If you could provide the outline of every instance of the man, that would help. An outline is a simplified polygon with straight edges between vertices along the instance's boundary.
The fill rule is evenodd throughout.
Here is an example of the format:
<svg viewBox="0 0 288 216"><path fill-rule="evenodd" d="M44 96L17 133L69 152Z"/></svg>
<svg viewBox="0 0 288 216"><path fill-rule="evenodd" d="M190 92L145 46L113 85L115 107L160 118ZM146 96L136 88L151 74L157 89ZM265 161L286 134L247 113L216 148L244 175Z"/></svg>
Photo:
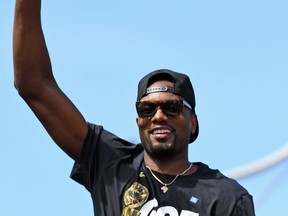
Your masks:
<svg viewBox="0 0 288 216"><path fill-rule="evenodd" d="M168 70L158 70L148 74L139 81L136 107L138 115L137 123L142 144L134 145L105 130L102 126L87 123L82 115L59 88L53 76L50 61L41 26L41 0L16 0L14 31L14 57L15 85L19 93L33 111L53 139L75 162L72 172L71 177L86 187L91 194L93 200L95 215L120 215L124 216L149 215L164 215L199 216L213 215L217 216L230 215L254 215L253 202L248 192L235 181L224 176L217 170L212 170L202 163L191 163L188 159L188 145L197 138L199 129L197 117L195 111L195 100L193 88L190 80L186 75Z"/></svg>

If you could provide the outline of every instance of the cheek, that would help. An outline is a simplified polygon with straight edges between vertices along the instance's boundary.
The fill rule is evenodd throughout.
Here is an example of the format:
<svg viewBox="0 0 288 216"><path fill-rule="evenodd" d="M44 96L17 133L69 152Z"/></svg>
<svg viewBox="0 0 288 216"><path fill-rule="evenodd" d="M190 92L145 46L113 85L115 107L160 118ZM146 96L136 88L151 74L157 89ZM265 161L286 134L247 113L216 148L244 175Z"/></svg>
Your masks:
<svg viewBox="0 0 288 216"><path fill-rule="evenodd" d="M140 118L137 118L136 120L138 128L140 139L142 143L146 143L147 139L148 139L147 136L148 136L147 134L148 128L147 123L146 121L148 120L144 120Z"/></svg>
<svg viewBox="0 0 288 216"><path fill-rule="evenodd" d="M136 122L140 131L140 129L145 129L147 126L148 125L147 120L143 119L142 119L138 117L137 119L136 117Z"/></svg>
<svg viewBox="0 0 288 216"><path fill-rule="evenodd" d="M136 119L137 126L140 128L142 124L142 119L138 117Z"/></svg>
<svg viewBox="0 0 288 216"><path fill-rule="evenodd" d="M184 113L183 117L183 121L186 126L185 129L186 127L188 131L189 129L190 134L193 130L193 124L192 117L190 113Z"/></svg>

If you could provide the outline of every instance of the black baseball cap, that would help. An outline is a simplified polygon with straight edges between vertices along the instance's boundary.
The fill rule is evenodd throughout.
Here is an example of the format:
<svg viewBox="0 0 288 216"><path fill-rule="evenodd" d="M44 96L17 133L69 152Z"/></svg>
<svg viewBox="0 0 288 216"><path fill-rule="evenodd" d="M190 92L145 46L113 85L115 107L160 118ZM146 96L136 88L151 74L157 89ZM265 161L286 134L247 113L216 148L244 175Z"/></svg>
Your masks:
<svg viewBox="0 0 288 216"><path fill-rule="evenodd" d="M196 104L195 96L193 87L189 77L187 75L167 69L161 69L152 72L148 74L141 79L138 84L138 88L137 101L140 101L142 97L143 97L155 91L170 92L177 95L181 97L187 102L189 103L192 108L192 111L196 114L195 110ZM149 88L150 85L159 80L167 80L172 82L174 87L170 88L166 88L165 86L161 86L160 88L152 88L154 89ZM199 133L199 128L198 119L197 121L197 126L196 130L194 134L191 134L189 143L190 143L194 142L197 138ZM197 115L196 118L197 120Z"/></svg>

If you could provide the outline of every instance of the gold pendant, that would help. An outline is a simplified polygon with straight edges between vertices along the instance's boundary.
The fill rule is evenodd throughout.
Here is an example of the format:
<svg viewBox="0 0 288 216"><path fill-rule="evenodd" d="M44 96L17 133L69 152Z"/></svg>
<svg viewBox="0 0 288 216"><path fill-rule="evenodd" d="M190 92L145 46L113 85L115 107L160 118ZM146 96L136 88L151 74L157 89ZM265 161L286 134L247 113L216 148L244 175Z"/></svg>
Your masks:
<svg viewBox="0 0 288 216"><path fill-rule="evenodd" d="M165 193L170 189L165 185L161 187L161 189L163 192L164 193Z"/></svg>
<svg viewBox="0 0 288 216"><path fill-rule="evenodd" d="M142 171L139 175L139 177L143 178L144 176L145 178L145 175Z"/></svg>

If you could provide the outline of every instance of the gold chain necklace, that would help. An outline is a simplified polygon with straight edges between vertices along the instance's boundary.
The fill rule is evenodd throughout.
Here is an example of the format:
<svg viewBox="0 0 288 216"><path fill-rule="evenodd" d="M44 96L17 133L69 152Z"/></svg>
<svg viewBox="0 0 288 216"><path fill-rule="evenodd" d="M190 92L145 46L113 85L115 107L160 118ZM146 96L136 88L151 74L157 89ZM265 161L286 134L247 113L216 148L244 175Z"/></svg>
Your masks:
<svg viewBox="0 0 288 216"><path fill-rule="evenodd" d="M164 185L161 187L161 191L162 189L163 193L165 193L169 190L168 186L172 185L176 180L178 177L183 175L189 171L193 165L193 163L191 163L189 167L181 173L177 175L176 176L170 183L165 183L157 177L149 166L146 166L150 172L153 177L161 184Z"/></svg>

